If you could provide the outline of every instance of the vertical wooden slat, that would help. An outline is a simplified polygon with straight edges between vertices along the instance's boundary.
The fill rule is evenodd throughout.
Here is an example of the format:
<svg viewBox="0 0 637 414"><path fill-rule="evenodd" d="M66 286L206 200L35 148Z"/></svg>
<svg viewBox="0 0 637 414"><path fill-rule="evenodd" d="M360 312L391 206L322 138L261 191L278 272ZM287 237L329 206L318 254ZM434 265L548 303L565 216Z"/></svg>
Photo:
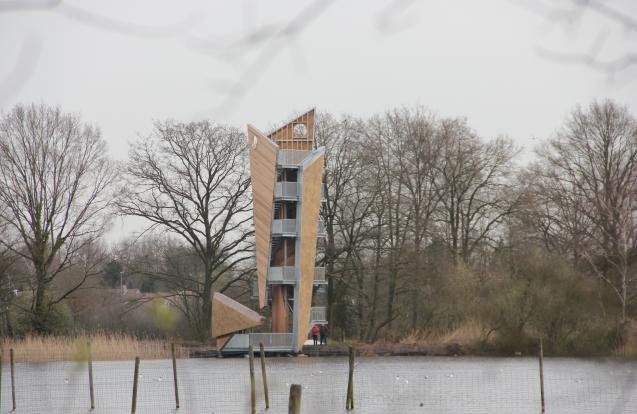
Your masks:
<svg viewBox="0 0 637 414"><path fill-rule="evenodd" d="M248 142L253 199L253 213L255 230L256 257L259 297L259 307L263 308L266 304L265 292L267 272L269 267L272 214L275 184L276 180L276 169L277 145L265 137L252 127L248 125ZM256 148L253 146L255 136L258 142Z"/></svg>
<svg viewBox="0 0 637 414"><path fill-rule="evenodd" d="M316 260L317 234L320 205L320 199L324 162L324 156L321 155L302 171L303 189L300 215L302 216L300 238L300 262L296 265L300 266L300 274L299 297L294 299L298 301L297 334L297 350L301 350L307 336L310 322L311 307L314 272Z"/></svg>

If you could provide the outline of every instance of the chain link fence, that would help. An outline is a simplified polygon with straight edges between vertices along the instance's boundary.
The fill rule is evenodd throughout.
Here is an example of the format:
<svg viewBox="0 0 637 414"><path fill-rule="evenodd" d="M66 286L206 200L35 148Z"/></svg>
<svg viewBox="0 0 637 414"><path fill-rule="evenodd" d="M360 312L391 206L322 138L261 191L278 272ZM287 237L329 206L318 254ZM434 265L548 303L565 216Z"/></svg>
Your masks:
<svg viewBox="0 0 637 414"><path fill-rule="evenodd" d="M537 358L357 357L354 376L354 413L508 413L540 413L540 378ZM180 406L177 412L171 359L142 360L140 364L137 404L137 413L250 413L251 400L248 358L189 358L184 349L178 349L177 365ZM546 412L563 414L588 413L637 413L637 362L612 359L605 360L548 358L544 361L545 371ZM302 413L345 413L348 370L347 357L270 357L266 359L269 388L270 409L266 411L258 355L255 366L257 412L287 413L290 385L302 384ZM89 377L87 360L41 362L42 358L16 351L14 369L16 413L87 413L90 409ZM134 368L134 359L93 361L95 413L131 413ZM8 351L3 354L0 413L12 411L12 384ZM109 359L117 359L114 352Z"/></svg>

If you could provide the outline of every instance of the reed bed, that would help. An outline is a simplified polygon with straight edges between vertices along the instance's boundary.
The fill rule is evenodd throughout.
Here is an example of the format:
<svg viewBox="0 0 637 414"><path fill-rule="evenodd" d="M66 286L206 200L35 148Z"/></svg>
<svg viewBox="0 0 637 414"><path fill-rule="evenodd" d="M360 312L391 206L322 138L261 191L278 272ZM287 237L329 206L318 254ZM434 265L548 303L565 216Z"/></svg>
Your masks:
<svg viewBox="0 0 637 414"><path fill-rule="evenodd" d="M0 345L5 359L8 358L10 348L14 349L16 362L81 361L88 359L89 342L93 360L131 360L138 356L142 359L166 359L171 358L171 345L169 340L146 338L139 338L125 334L111 334L99 333L72 337L64 336L29 336L19 339L9 339L1 341ZM188 358L189 354L188 349L182 346L176 346L175 348L177 358Z"/></svg>
<svg viewBox="0 0 637 414"><path fill-rule="evenodd" d="M466 323L454 329L442 332L435 332L415 331L400 339L399 343L405 345L438 346L443 346L451 344L457 344L464 347L469 347L478 343L486 338L486 330L476 321L471 323Z"/></svg>

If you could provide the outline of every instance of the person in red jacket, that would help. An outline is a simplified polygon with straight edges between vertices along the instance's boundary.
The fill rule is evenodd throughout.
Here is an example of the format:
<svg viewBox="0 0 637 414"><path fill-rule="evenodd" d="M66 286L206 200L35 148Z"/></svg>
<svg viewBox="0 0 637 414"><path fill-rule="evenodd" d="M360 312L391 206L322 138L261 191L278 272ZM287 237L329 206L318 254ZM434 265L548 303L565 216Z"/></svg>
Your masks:
<svg viewBox="0 0 637 414"><path fill-rule="evenodd" d="M318 342L318 337L320 332L320 328L316 325L314 325L311 331L313 340L313 345L316 346L317 346Z"/></svg>

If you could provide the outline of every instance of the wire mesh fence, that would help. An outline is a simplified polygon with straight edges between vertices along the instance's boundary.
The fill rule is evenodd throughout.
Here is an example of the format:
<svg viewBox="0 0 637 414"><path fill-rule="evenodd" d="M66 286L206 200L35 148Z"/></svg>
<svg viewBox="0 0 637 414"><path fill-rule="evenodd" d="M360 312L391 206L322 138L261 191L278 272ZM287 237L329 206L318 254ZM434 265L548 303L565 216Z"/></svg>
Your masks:
<svg viewBox="0 0 637 414"><path fill-rule="evenodd" d="M530 358L358 357L355 364L354 383L354 413L540 413L540 379L537 359ZM248 358L189 358L181 349L177 360L180 407L176 412L172 359L142 360L140 364L137 413L250 413L250 384ZM545 366L546 413L637 413L637 361L546 358ZM348 378L348 362L346 357L267 358L270 409L266 412L259 362L255 363L257 412L287 413L290 385L302 384L302 413L344 413ZM87 360L43 362L37 358L16 352L15 377L16 413L87 413L90 409L88 365ZM95 360L93 364L95 413L131 413L134 359L123 360ZM0 413L6 413L12 410L10 363L6 351L3 360Z"/></svg>

